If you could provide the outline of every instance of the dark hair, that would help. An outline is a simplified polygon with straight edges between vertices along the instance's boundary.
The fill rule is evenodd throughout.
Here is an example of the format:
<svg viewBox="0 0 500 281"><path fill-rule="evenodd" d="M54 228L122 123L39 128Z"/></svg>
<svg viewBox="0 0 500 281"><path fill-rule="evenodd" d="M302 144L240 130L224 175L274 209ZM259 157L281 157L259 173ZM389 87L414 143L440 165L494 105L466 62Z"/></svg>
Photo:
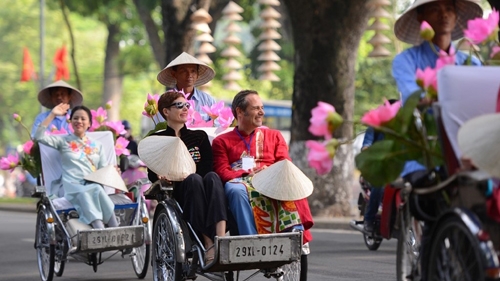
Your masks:
<svg viewBox="0 0 500 281"><path fill-rule="evenodd" d="M70 116L70 120L72 120L74 113L79 110L84 110L87 114L89 118L90 126L92 126L92 117L91 110L87 107L83 105L79 105L72 108Z"/></svg>
<svg viewBox="0 0 500 281"><path fill-rule="evenodd" d="M248 106L248 101L246 100L246 96L253 94L258 95L258 92L253 90L242 90L233 99L231 107L234 118L237 118L237 114L236 109L239 108L244 111L245 111Z"/></svg>
<svg viewBox="0 0 500 281"><path fill-rule="evenodd" d="M131 125L129 121L127 120L122 120L122 124L126 130L131 129Z"/></svg>
<svg viewBox="0 0 500 281"><path fill-rule="evenodd" d="M167 119L163 112L163 109L168 108L174 101L180 97L185 97L182 93L175 90L169 90L161 95L158 101L158 110L161 115L165 120Z"/></svg>
<svg viewBox="0 0 500 281"><path fill-rule="evenodd" d="M399 100L397 99L390 99L387 101L391 104L393 104Z"/></svg>

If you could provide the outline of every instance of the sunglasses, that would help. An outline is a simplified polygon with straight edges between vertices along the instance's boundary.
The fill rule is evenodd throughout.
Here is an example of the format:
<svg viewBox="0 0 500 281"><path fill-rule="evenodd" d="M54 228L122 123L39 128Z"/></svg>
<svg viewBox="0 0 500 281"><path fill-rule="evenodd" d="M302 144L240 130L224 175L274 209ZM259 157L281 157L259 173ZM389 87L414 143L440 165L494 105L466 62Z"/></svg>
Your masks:
<svg viewBox="0 0 500 281"><path fill-rule="evenodd" d="M169 107L175 106L178 109L183 109L185 106L188 110L189 109L191 105L189 104L191 103L185 102L174 102L176 103L172 103Z"/></svg>

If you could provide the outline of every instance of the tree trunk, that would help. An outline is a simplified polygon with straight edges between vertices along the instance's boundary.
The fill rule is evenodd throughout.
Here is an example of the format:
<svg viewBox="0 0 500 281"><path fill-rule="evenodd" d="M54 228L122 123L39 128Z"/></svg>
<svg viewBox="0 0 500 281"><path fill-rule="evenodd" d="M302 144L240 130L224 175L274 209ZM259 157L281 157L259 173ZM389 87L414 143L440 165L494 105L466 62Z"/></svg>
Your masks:
<svg viewBox="0 0 500 281"><path fill-rule="evenodd" d="M102 105L109 101L112 101L112 105L111 109L107 111L109 121L116 121L120 120L119 110L120 106L123 84L123 76L121 75L118 63L119 51L119 27L116 25L107 23L108 34L105 53L104 76Z"/></svg>
<svg viewBox="0 0 500 281"><path fill-rule="evenodd" d="M283 0L289 12L292 27L295 50L294 62L295 66L292 121L290 153L294 163L306 173L313 181L315 189L309 200L314 215L329 215L338 216L351 214L350 202L352 185L354 184L353 175L354 166L351 145L344 145L337 151L332 172L324 176L318 176L307 166L305 141L314 138L308 131L309 122L311 109L316 106L318 101L322 101L332 104L345 120L352 120L354 108L355 72L355 64L359 42L367 24L368 16L368 10L365 5L366 0ZM349 139L353 137L353 125L348 123L335 131L335 137Z"/></svg>
<svg viewBox="0 0 500 281"><path fill-rule="evenodd" d="M166 62L165 58L166 52L162 43L159 35L159 31L152 17L150 9L147 8L145 2L140 0L133 0L140 18L145 27L152 50L154 56L160 68L166 67L165 62Z"/></svg>

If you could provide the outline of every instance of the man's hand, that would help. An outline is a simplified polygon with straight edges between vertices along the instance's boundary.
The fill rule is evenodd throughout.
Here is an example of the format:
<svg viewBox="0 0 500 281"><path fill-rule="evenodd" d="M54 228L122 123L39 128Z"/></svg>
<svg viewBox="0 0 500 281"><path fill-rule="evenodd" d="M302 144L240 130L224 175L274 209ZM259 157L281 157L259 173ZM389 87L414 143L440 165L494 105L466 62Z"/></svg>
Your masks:
<svg viewBox="0 0 500 281"><path fill-rule="evenodd" d="M476 168L473 163L471 159L470 158L462 157L460 159L461 165L460 170L463 171L470 171L476 169Z"/></svg>
<svg viewBox="0 0 500 281"><path fill-rule="evenodd" d="M253 176L257 173L268 167L269 166L265 165L263 166L258 168L254 168L250 170L248 170L249 174L248 176Z"/></svg>
<svg viewBox="0 0 500 281"><path fill-rule="evenodd" d="M62 116L66 114L70 108L70 105L65 103L61 103L57 105L50 111L56 116Z"/></svg>

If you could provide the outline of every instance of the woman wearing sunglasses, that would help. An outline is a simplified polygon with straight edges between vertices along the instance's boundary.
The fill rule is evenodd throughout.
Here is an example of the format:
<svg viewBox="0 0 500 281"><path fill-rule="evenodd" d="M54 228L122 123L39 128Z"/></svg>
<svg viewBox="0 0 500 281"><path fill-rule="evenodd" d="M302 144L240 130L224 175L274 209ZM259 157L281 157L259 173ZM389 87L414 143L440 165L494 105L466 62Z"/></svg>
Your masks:
<svg viewBox="0 0 500 281"><path fill-rule="evenodd" d="M185 124L188 118L188 110L190 105L185 99L183 94L174 90L166 91L159 99L158 104L158 109L163 118L166 120L168 125L166 129L155 133L152 135L175 136L179 137L183 141L191 155L196 165L196 173L190 175L181 182L176 182L174 190L174 197L183 209L183 219L189 222L197 233L202 234L205 246L208 251L205 255L205 261L208 262L212 261L214 257L214 236L224 236L226 232L227 211L226 200L222 183L218 175L213 170L213 157L212 150L208 136L205 131L197 130L188 130ZM155 182L159 179L157 174L148 169L148 177L151 182Z"/></svg>

